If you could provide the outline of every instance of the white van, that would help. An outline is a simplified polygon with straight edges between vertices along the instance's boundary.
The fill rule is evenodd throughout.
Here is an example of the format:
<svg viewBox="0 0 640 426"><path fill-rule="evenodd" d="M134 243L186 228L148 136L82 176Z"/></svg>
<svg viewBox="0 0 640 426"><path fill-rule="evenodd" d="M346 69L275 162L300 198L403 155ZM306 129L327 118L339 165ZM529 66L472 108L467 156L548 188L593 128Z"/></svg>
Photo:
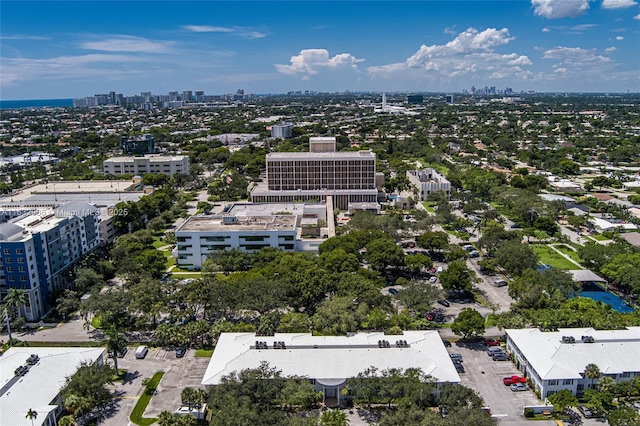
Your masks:
<svg viewBox="0 0 640 426"><path fill-rule="evenodd" d="M438 266L436 270L436 274L442 273L443 272L443 268L442 266Z"/></svg>
<svg viewBox="0 0 640 426"><path fill-rule="evenodd" d="M498 279L494 281L493 285L496 287L502 287L508 285L508 283L503 279Z"/></svg>
<svg viewBox="0 0 640 426"><path fill-rule="evenodd" d="M140 346L136 349L135 353L135 357L138 359L144 359L148 351L148 350L147 346Z"/></svg>

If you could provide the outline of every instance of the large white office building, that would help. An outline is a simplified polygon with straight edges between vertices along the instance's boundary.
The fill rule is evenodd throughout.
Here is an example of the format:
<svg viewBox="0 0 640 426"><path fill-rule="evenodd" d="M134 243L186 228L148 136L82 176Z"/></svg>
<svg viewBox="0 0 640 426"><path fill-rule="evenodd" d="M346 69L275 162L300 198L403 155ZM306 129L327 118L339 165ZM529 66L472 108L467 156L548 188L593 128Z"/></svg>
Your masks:
<svg viewBox="0 0 640 426"><path fill-rule="evenodd" d="M268 362L271 367L281 371L284 376L306 377L311 380L317 390L322 392L324 401L333 398L335 405L341 405L342 395L341 391L346 385L346 380L355 377L368 368L374 367L381 371L392 368L406 370L415 367L430 376L438 383L460 383L460 378L437 331L404 331L403 335L391 336L381 333L361 333L345 336L314 336L309 333L277 333L273 336L258 336L254 333L222 333L219 339L214 353L202 380L202 385L208 387L220 384L223 377L231 373L259 367L262 362Z"/></svg>
<svg viewBox="0 0 640 426"><path fill-rule="evenodd" d="M189 174L189 160L188 156L182 155L170 156L152 155L138 156L126 156L114 157L107 160L103 161L103 170L105 174L110 174L116 176L124 174L137 175L142 176L147 173L162 174L172 176L177 173Z"/></svg>
<svg viewBox="0 0 640 426"><path fill-rule="evenodd" d="M640 327L630 327L624 330L596 330L592 328L571 328L550 332L544 332L537 329L507 329L507 351L512 354L517 367L532 381L534 387L543 399L556 392L565 389L580 397L585 390L597 387L598 379L592 380L584 375L586 366L591 363L598 366L602 375L610 377L617 383L629 380L640 375Z"/></svg>
<svg viewBox="0 0 640 426"><path fill-rule="evenodd" d="M376 155L371 151L335 152L336 141L334 137L319 137L310 139L310 151L306 153L296 152L281 152L266 154L267 182L259 184L252 189L251 202L273 203L314 201L325 202L328 195L332 196L335 207L344 210L348 209L350 203L377 203L378 189L383 183L383 175L376 173Z"/></svg>
<svg viewBox="0 0 640 426"><path fill-rule="evenodd" d="M406 172L407 177L411 184L417 188L420 201L427 201L427 198L432 194L444 193L447 199L451 196L451 184L445 177L432 168L423 170L410 170Z"/></svg>

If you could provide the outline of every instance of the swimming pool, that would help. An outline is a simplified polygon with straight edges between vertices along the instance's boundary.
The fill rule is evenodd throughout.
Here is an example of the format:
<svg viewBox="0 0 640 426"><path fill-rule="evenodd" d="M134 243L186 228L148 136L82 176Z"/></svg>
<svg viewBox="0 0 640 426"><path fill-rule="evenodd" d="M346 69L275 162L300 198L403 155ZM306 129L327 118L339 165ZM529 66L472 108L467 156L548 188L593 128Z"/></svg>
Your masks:
<svg viewBox="0 0 640 426"><path fill-rule="evenodd" d="M634 308L628 305L625 301L615 294L605 291L598 285L594 283L585 283L581 292L577 296L590 298L594 300L600 301L611 306L616 312L624 313L635 312Z"/></svg>

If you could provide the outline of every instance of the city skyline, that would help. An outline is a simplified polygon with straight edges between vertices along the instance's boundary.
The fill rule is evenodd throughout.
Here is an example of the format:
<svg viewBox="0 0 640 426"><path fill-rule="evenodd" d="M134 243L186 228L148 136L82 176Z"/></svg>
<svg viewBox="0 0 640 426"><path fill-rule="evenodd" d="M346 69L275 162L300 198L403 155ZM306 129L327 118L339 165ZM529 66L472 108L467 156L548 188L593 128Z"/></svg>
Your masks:
<svg viewBox="0 0 640 426"><path fill-rule="evenodd" d="M235 93L237 89L260 94L307 90L321 92L366 91L460 92L472 86L512 87L514 91L587 92L638 92L640 88L640 62L636 53L640 40L640 8L636 0L533 0L529 1L321 2L25 2L3 1L0 53L0 99L76 98L112 91L128 94L144 92L163 93L178 90L202 90L209 94Z"/></svg>

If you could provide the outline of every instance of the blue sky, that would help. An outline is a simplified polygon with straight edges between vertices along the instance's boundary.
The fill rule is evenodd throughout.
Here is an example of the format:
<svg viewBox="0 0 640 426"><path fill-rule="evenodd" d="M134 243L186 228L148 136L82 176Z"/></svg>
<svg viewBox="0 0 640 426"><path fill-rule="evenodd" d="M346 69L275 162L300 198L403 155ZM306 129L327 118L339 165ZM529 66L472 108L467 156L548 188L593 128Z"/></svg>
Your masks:
<svg viewBox="0 0 640 426"><path fill-rule="evenodd" d="M226 2L210 1L191 2L153 1L104 2L98 1L44 2L2 0L0 19L0 100L79 97L112 91L131 96L147 90L159 95L171 91L204 90L206 94L234 93L238 88L255 94L282 93L293 90L333 91L461 91L474 86L562 92L640 92L640 0L408 1L351 1Z"/></svg>

